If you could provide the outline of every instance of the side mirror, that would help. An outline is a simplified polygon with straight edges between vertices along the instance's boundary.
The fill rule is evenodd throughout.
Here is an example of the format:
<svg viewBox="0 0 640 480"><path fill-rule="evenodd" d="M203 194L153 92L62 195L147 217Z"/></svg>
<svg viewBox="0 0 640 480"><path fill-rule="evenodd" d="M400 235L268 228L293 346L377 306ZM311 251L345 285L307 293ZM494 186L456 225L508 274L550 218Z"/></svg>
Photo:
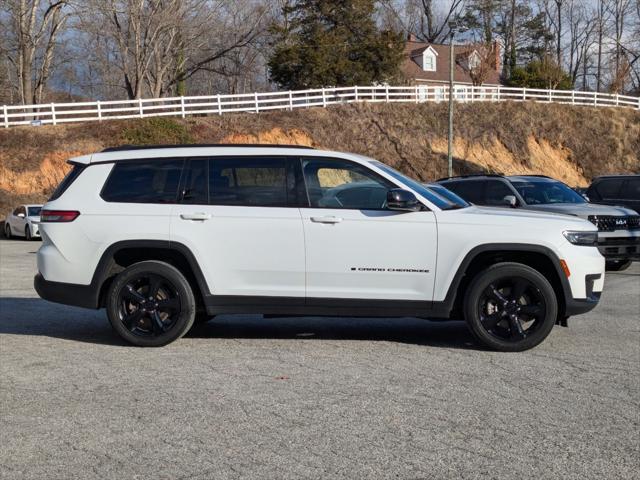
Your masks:
<svg viewBox="0 0 640 480"><path fill-rule="evenodd" d="M421 204L412 192L400 188L396 189L392 189L387 192L387 208L390 210L412 212L421 211L423 207Z"/></svg>
<svg viewBox="0 0 640 480"><path fill-rule="evenodd" d="M20 218L25 218L25 214L23 213L19 213L16 215Z"/></svg>
<svg viewBox="0 0 640 480"><path fill-rule="evenodd" d="M516 208L517 206L517 200L515 196L513 195L508 195L504 197L503 200L504 203L512 208Z"/></svg>

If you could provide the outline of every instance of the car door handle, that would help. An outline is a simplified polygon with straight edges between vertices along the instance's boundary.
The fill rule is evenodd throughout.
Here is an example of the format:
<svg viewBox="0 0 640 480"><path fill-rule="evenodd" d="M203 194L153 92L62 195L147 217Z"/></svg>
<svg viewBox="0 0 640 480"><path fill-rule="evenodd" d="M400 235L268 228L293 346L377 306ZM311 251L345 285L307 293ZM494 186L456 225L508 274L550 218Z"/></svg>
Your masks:
<svg viewBox="0 0 640 480"><path fill-rule="evenodd" d="M211 214L199 213L193 213L189 214L180 214L180 218L184 220L201 221L205 221L210 219L211 218Z"/></svg>
<svg viewBox="0 0 640 480"><path fill-rule="evenodd" d="M324 216L322 217L310 217L311 221L315 223L334 224L342 222L343 220L342 218L333 216Z"/></svg>

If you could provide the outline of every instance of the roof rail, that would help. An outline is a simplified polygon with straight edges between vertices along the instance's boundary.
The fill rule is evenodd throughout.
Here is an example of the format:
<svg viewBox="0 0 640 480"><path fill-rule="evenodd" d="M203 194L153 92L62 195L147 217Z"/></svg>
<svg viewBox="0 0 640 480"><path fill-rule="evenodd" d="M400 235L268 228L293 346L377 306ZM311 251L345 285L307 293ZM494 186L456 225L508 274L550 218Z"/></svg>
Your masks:
<svg viewBox="0 0 640 480"><path fill-rule="evenodd" d="M271 148L289 148L314 149L314 147L301 145L290 145L268 144L178 144L176 145L124 145L113 147L109 147L102 150L101 153L126 151L135 150L160 149L179 148L217 147L225 147L223 148L231 147L235 148L240 147Z"/></svg>
<svg viewBox="0 0 640 480"><path fill-rule="evenodd" d="M504 178L504 175L498 174L492 174L488 173L486 174L473 174L454 176L448 177L444 177L437 180L435 181L437 182L461 178L485 177L497 177Z"/></svg>
<svg viewBox="0 0 640 480"><path fill-rule="evenodd" d="M530 177L547 178L552 179L552 177L546 175L540 174L516 174L514 175L510 175L507 177Z"/></svg>

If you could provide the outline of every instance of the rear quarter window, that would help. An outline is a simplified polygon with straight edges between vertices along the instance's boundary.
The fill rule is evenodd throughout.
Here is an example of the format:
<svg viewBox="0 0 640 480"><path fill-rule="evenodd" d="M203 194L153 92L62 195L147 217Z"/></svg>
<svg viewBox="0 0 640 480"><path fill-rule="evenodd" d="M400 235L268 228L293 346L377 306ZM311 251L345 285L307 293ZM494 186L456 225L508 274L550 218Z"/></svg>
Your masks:
<svg viewBox="0 0 640 480"><path fill-rule="evenodd" d="M101 197L108 202L137 203L176 203L178 199L178 190L183 163L183 159L168 159L164 160L123 161L115 164L101 192Z"/></svg>
<svg viewBox="0 0 640 480"><path fill-rule="evenodd" d="M87 166L74 163L72 168L67 174L56 188L48 200L52 201L60 197L80 175Z"/></svg>

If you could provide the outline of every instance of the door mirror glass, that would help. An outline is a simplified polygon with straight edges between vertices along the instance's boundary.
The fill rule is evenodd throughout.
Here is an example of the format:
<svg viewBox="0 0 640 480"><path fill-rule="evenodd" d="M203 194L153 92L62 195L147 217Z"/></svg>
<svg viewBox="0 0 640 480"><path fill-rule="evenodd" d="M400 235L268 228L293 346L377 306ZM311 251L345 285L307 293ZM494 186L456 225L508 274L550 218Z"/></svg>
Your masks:
<svg viewBox="0 0 640 480"><path fill-rule="evenodd" d="M412 192L402 189L392 189L387 192L387 207L389 210L414 212L422 210L423 206L418 200Z"/></svg>
<svg viewBox="0 0 640 480"><path fill-rule="evenodd" d="M517 206L517 200L515 196L513 195L508 195L503 198L503 200L504 204L511 207L512 208L516 208Z"/></svg>

